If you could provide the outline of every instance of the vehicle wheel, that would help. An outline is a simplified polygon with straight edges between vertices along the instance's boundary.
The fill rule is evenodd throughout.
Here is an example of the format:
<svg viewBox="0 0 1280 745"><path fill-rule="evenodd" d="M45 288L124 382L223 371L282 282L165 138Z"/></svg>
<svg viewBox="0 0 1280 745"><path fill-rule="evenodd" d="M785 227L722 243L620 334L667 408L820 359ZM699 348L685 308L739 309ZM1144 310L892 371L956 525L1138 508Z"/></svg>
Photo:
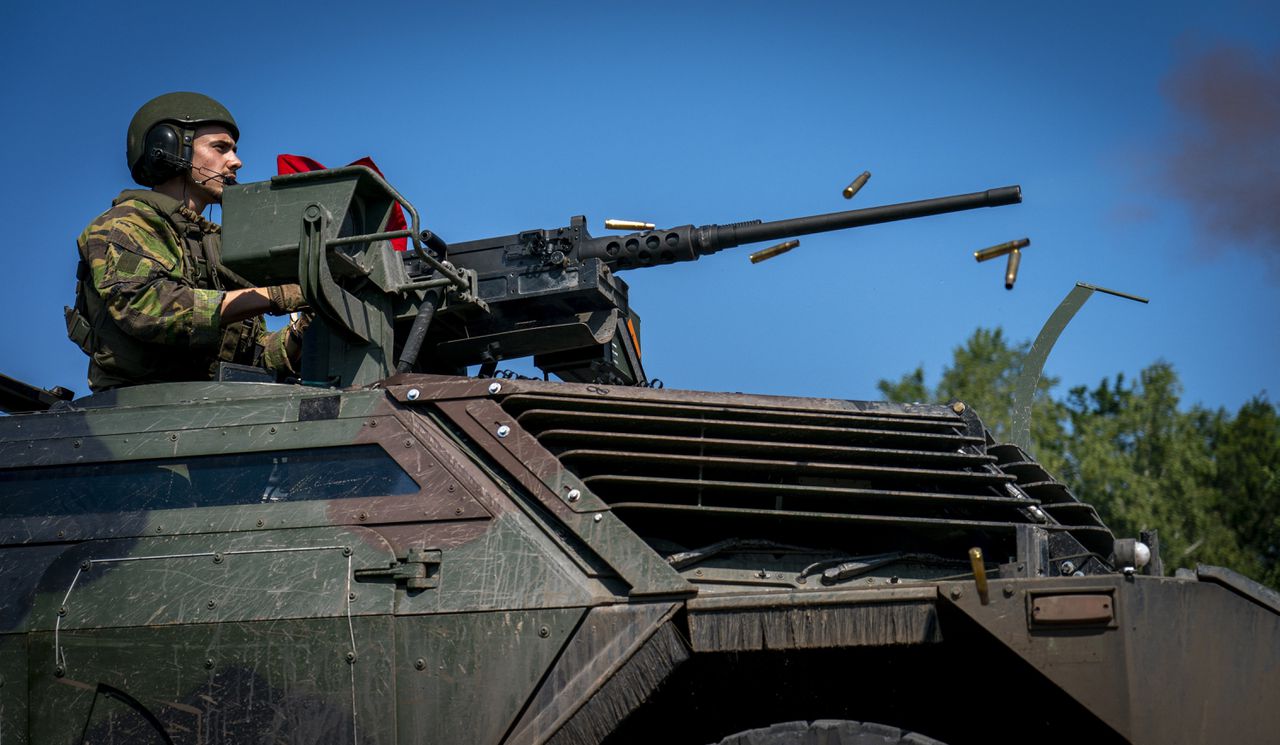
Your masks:
<svg viewBox="0 0 1280 745"><path fill-rule="evenodd" d="M818 720L811 722L801 721L782 723L763 728L741 732L725 738L716 745L946 745L939 741L919 734L880 724L842 720Z"/></svg>

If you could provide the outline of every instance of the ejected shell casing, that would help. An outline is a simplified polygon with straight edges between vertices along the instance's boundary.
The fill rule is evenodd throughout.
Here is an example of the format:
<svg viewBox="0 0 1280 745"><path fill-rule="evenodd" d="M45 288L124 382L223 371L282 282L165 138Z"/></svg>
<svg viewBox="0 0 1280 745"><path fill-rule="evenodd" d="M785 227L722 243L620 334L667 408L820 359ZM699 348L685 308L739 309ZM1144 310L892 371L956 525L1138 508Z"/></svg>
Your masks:
<svg viewBox="0 0 1280 745"><path fill-rule="evenodd" d="M1029 246L1030 242L1030 238L1024 238L993 246L974 252L975 261L981 262L989 260Z"/></svg>
<svg viewBox="0 0 1280 745"><path fill-rule="evenodd" d="M1020 250L1014 248L1009 254L1005 277L1005 286L1007 290L1011 290L1016 282L1018 269L1020 264Z"/></svg>
<svg viewBox="0 0 1280 745"><path fill-rule="evenodd" d="M976 587L981 604L986 605L989 601L989 591L982 550L980 548L974 547L969 550L969 556L974 576Z"/></svg>
<svg viewBox="0 0 1280 745"><path fill-rule="evenodd" d="M779 255L791 250L799 246L800 240L790 240L753 253L749 257L752 264L761 262Z"/></svg>
<svg viewBox="0 0 1280 745"><path fill-rule="evenodd" d="M854 179L843 191L844 198L851 199L867 182L871 176L870 171L865 171Z"/></svg>
<svg viewBox="0 0 1280 745"><path fill-rule="evenodd" d="M651 230L655 228L655 224L651 223L625 220L606 219L604 224L606 229L615 230Z"/></svg>

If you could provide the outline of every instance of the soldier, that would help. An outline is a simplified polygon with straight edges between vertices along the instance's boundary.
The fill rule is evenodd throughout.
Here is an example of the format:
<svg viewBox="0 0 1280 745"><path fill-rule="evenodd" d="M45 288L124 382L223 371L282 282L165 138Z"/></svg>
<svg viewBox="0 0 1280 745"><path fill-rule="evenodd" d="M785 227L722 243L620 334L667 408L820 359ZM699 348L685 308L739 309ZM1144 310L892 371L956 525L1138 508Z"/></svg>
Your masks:
<svg viewBox="0 0 1280 745"><path fill-rule="evenodd" d="M96 391L143 383L212 379L220 362L256 365L281 374L295 374L303 324L292 324L276 333L266 333L261 314L281 315L304 305L298 285L256 288L224 267L220 260L220 227L199 215L208 204L220 203L224 185L235 183L235 174L242 164L235 151L239 130L229 111L213 99L197 93L177 92L154 97L136 112L127 131L127 160L133 180L150 190L126 190L80 234L75 307L66 309L68 336L90 357L88 383Z"/></svg>

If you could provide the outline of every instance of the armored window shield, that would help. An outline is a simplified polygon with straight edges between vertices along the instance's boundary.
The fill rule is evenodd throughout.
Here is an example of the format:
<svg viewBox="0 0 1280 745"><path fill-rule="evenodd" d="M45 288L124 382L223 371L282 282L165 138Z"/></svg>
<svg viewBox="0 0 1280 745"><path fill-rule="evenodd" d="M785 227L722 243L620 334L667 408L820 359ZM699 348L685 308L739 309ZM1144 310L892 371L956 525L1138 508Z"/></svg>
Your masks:
<svg viewBox="0 0 1280 745"><path fill-rule="evenodd" d="M377 235L384 231L396 200L370 170L363 168L346 168L298 174L309 178L280 177L267 181L228 186L223 193L224 220L222 258L228 267L258 285L298 282L300 229L309 206L319 206L326 216L322 238L328 243L342 238ZM369 242L346 245L345 256L354 256L369 248ZM406 231L390 237L409 236Z"/></svg>
<svg viewBox="0 0 1280 745"><path fill-rule="evenodd" d="M132 512L180 508L225 506L412 494L421 488L383 449L373 444L292 451L280 451L31 468L0 471L0 519L113 512Z"/></svg>

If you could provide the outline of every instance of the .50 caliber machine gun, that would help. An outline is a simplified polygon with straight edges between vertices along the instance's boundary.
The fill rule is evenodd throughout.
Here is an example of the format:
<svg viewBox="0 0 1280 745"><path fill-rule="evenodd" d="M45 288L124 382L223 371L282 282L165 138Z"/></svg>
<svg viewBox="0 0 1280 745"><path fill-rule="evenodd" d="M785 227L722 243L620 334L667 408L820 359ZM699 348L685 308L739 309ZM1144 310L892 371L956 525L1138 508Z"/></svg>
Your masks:
<svg viewBox="0 0 1280 745"><path fill-rule="evenodd" d="M584 216L572 217L568 226L450 244L421 227L417 211L377 173L361 165L274 177L269 181L228 186L223 194L224 220L223 260L229 268L259 286L297 282L318 318L303 341L303 381L341 386L370 384L398 372L456 372L474 364L491 373L499 360L532 356L537 367L568 381L647 385L639 354L639 318L629 305L627 285L615 271L685 261L736 246L1022 201L1018 185L973 193L778 221L678 227L599 237L589 235ZM385 230L396 203L410 216L408 230ZM391 250L391 239L408 237L412 249L402 253Z"/></svg>

